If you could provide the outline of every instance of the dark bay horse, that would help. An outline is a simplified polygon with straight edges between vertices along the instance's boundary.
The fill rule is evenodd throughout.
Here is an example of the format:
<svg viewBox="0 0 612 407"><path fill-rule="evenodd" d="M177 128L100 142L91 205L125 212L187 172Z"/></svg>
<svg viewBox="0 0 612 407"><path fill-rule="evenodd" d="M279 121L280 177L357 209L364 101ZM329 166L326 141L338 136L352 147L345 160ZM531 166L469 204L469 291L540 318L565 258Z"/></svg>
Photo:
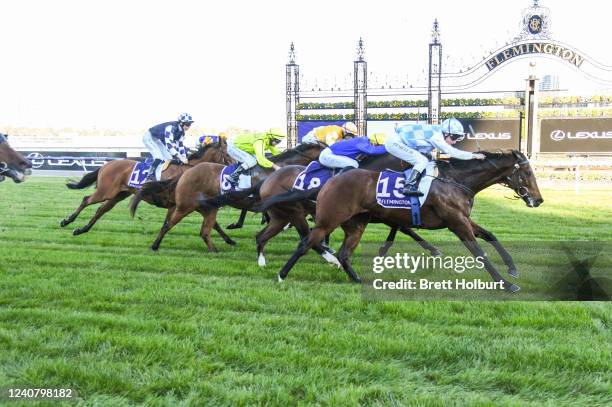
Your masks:
<svg viewBox="0 0 612 407"><path fill-rule="evenodd" d="M251 196L257 193L260 182L273 172L272 168L255 167L250 171L253 187L243 191L231 192L221 195L220 176L224 166L211 163L201 163L186 171L180 178L171 180L148 184L143 187L142 196L152 199L161 194L173 193L176 205L169 208L165 221L157 237L152 246L152 250L158 250L165 234L191 212L198 211L204 218L200 235L210 251L216 251L216 247L212 241L210 234L211 229L216 222L216 216L220 205L200 204L208 198L216 197L215 201L222 201L236 208L250 210L258 199ZM305 144L285 151L278 155L271 157L270 160L280 166L295 164L306 164L317 159L320 153L326 147L319 144ZM139 196L134 197L129 206L133 217L139 203Z"/></svg>
<svg viewBox="0 0 612 407"><path fill-rule="evenodd" d="M307 215L315 215L315 200L321 187L315 188L305 191L291 191L296 179L305 167L301 166L287 166L271 174L262 184L259 191L260 200L265 203L256 208L268 214L270 221L256 236L258 263L262 268L266 264L265 260L264 249L267 242L283 230L286 224L290 223L295 227L302 239L307 235L310 229L306 220ZM409 164L389 154L366 157L360 164L360 168L378 171L389 169L397 171L404 171ZM410 228L403 226L400 230L414 239L425 249L430 251L434 255L440 255L439 250L424 240ZM390 235L394 238L398 228L393 226ZM390 243L386 243L386 250L390 247Z"/></svg>
<svg viewBox="0 0 612 407"><path fill-rule="evenodd" d="M84 175L80 181L67 183L68 189L83 189L97 182L96 190L93 194L85 196L76 210L60 222L60 226L64 227L73 222L84 208L90 205L103 202L89 222L83 227L74 230L73 234L78 235L88 232L101 216L112 209L116 204L140 190L128 185L133 168L138 162L134 160L123 159L112 161L95 170ZM173 162L162 173L162 180L177 177L189 168L202 162L230 163L233 159L227 154L225 140L204 146L188 156L189 163L185 165ZM158 195L155 201L147 201L160 206L167 207L171 205L174 199L172 194Z"/></svg>
<svg viewBox="0 0 612 407"><path fill-rule="evenodd" d="M477 236L493 245L508 268L510 275L517 277L518 273L510 255L501 245L494 235L469 218L475 195L481 190L498 183L508 186L530 207L538 207L543 201L534 174L526 157L516 150L497 153L485 152L486 160L451 161L447 163L439 162L440 175L433 180L429 194L421 209L422 227L428 229L447 228L457 236L474 256L481 256L485 267L495 282L502 282L505 289L510 292L520 290L518 286L503 279L476 241ZM359 278L351 266L350 257L358 244L370 219L376 217L390 224L399 225L411 225L411 214L409 209L390 209L379 206L375 198L379 172L357 169L335 177L328 181L319 193L316 205L316 226L300 244L289 260L279 272L279 281L284 280L297 260L338 226L342 226L345 236L337 258L352 281L359 282Z"/></svg>
<svg viewBox="0 0 612 407"><path fill-rule="evenodd" d="M31 174L32 163L21 154L13 149L8 142L8 135L0 133L0 182L5 180L7 176L12 179L16 184L25 181L26 175Z"/></svg>

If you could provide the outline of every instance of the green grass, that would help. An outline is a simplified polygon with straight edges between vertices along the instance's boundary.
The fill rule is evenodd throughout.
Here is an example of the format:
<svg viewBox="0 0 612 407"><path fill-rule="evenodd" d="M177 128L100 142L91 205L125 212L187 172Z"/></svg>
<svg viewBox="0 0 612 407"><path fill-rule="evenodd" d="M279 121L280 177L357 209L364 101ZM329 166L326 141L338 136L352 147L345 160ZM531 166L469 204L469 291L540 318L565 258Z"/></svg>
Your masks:
<svg viewBox="0 0 612 407"><path fill-rule="evenodd" d="M7 182L0 185L0 387L72 387L85 405L250 405L254 404L393 405L447 406L452 405L571 405L600 406L612 404L611 367L612 362L611 303L543 302L466 302L436 301L364 302L360 287L349 283L345 274L326 265L313 253L301 260L282 285L276 282L276 274L298 244L295 232L287 231L268 244L268 268L257 268L253 236L260 227L257 217L249 217L245 229L229 232L239 245L231 248L215 235L219 253L207 253L198 235L201 216L192 214L167 235L158 254L148 249L163 219L164 211L142 204L137 219L128 218L127 203L120 204L85 235L75 237L58 223L78 205L85 191L69 191L57 178L32 178L20 186ZM483 192L476 201L472 217L504 241L611 240L612 212L609 202L611 188L587 189L577 197L571 188L541 188L546 203L538 209L529 209L522 202L503 199L511 193L498 188ZM364 242L382 242L387 229L372 224L364 236ZM435 243L456 239L448 231L423 231L422 236ZM219 224L226 225L237 219L237 210L222 210ZM73 226L83 226L96 209L87 208Z"/></svg>

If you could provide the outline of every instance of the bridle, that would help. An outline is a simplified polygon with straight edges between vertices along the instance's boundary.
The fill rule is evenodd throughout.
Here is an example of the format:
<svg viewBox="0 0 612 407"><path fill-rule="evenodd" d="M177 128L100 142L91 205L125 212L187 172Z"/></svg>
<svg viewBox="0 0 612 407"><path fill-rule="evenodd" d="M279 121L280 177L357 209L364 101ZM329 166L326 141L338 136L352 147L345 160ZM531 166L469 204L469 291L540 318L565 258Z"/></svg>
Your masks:
<svg viewBox="0 0 612 407"><path fill-rule="evenodd" d="M529 165L529 161L526 159L520 159L520 161L515 162L513 166L514 167L511 174L503 179L500 183L505 186L514 191L516 194L515 199L523 199L529 195L528 188L524 185L524 181L519 171L520 167L524 166ZM490 164L496 169L500 169L495 163L487 158L486 161Z"/></svg>
<svg viewBox="0 0 612 407"><path fill-rule="evenodd" d="M5 173L10 171L9 167L8 169L8 164L5 162L0 161L0 175L1 175Z"/></svg>

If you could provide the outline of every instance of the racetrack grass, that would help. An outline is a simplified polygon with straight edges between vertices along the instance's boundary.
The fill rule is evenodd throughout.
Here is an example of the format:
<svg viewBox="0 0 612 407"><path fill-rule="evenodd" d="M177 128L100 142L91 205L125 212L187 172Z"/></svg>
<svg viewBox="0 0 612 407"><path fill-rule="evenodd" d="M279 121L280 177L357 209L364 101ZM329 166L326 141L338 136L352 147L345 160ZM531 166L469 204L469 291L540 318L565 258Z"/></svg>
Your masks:
<svg viewBox="0 0 612 407"><path fill-rule="evenodd" d="M602 406L611 404L612 337L610 330L612 305L602 302L461 302L441 301L367 302L362 299L360 286L351 284L343 272L328 266L315 253L304 256L283 284L276 283L276 274L297 246L297 234L289 229L268 244L266 269L257 268L253 236L261 228L258 217L248 217L246 228L229 232L239 245L231 248L214 234L219 253L207 253L198 235L201 216L195 213L168 234L157 254L148 249L165 215L163 210L142 204L135 219L129 218L126 200L109 213L87 234L75 237L58 222L75 209L86 191L68 191L60 178L30 178L24 185L0 184L0 387L74 388L85 405L285 405L308 404L341 405L534 405L569 405ZM472 217L503 241L568 240L611 240L612 210L609 204L611 188L583 188L583 195L575 195L572 188L541 188L545 201L542 207L530 210L522 202L503 199L511 192L496 188L478 195ZM371 224L363 237L365 242L382 242L388 229ZM456 239L446 231L418 231L433 243ZM222 210L218 219L223 226L237 219L237 210ZM88 207L73 226L83 226L95 210ZM340 234L335 233L332 245L337 247Z"/></svg>

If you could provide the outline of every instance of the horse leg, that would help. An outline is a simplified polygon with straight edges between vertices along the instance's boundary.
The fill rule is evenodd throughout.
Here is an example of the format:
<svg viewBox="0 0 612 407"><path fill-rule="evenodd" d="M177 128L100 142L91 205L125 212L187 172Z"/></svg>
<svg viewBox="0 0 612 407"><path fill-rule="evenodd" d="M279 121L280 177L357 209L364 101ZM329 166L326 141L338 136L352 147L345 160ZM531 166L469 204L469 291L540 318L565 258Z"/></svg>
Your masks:
<svg viewBox="0 0 612 407"><path fill-rule="evenodd" d="M442 254L438 248L432 245L426 241L412 229L407 227L400 228L401 232L408 235L412 238L424 249L430 251L431 255L436 257Z"/></svg>
<svg viewBox="0 0 612 407"><path fill-rule="evenodd" d="M329 247L322 244L315 244L312 248L330 264L339 268L341 267L341 265L337 258L334 255L334 253ZM303 216L295 215L290 220L291 224L293 224L301 238L304 239L308 234L309 230L309 226L306 220Z"/></svg>
<svg viewBox="0 0 612 407"><path fill-rule="evenodd" d="M342 229L344 230L345 236L339 252L338 258L343 268L353 282L362 282L352 267L350 259L355 249L359 243L368 223L360 220L351 219L351 220L341 225Z"/></svg>
<svg viewBox="0 0 612 407"><path fill-rule="evenodd" d="M160 230L156 239L151 247L154 252L158 250L163 239L166 233L186 216L190 213L186 211L177 209L177 207L173 207L168 209L168 213L166 217L168 220L164 222Z"/></svg>
<svg viewBox="0 0 612 407"><path fill-rule="evenodd" d="M480 257L486 269L489 273L494 281L499 282L503 282L504 289L509 292L515 292L521 289L519 286L511 283L508 281L503 279L476 241L476 237L473 230L469 219L465 218L458 222L455 221L453 226L449 226L449 228L462 242L468 249L474 257Z"/></svg>
<svg viewBox="0 0 612 407"><path fill-rule="evenodd" d="M301 240L297 248L291 257L288 261L279 272L278 277L280 282L284 281L288 274L291 269L299 259L301 257L306 254L309 249L315 245L321 242L324 237L326 233L322 228L315 228L311 230L307 238Z"/></svg>
<svg viewBox="0 0 612 407"><path fill-rule="evenodd" d="M284 226L287 222L287 219L272 216L270 221L266 227L259 232L257 234L255 239L256 241L258 257L258 265L261 267L265 267L266 263L264 251L265 246L268 240L272 238L282 231Z"/></svg>
<svg viewBox="0 0 612 407"><path fill-rule="evenodd" d="M398 229L398 227L391 227L388 235L385 242L379 249L379 256L384 257L388 252L388 251L393 244L394 240L395 240Z"/></svg>
<svg viewBox="0 0 612 407"><path fill-rule="evenodd" d="M73 213L61 221L60 224L61 227L64 227L73 222L78 216L83 209L93 203L101 202L102 201L93 202L89 202L90 198L95 194L93 194L83 197L83 198L80 205L79 206Z"/></svg>
<svg viewBox="0 0 612 407"><path fill-rule="evenodd" d="M94 215L91 219L88 224L83 227L75 229L73 232L73 235L79 235L88 232L91 228L96 223L99 218L109 211L119 202L131 195L131 192L127 191L123 191L113 198L110 199L105 202L99 207Z"/></svg>
<svg viewBox="0 0 612 407"><path fill-rule="evenodd" d="M225 232L218 223L218 222L215 221L215 223L213 227L216 232L222 237L225 242L226 243L232 246L236 246L236 242L228 236Z"/></svg>
<svg viewBox="0 0 612 407"><path fill-rule="evenodd" d="M494 234L483 228L470 219L471 225L474 231L476 237L478 237L486 241L492 245L496 250L508 268L508 273L513 277L518 278L518 272L511 256L507 251L501 244L497 239Z"/></svg>
<svg viewBox="0 0 612 407"><path fill-rule="evenodd" d="M263 212L261 218L261 223L262 225L270 222L271 219L267 212Z"/></svg>
<svg viewBox="0 0 612 407"><path fill-rule="evenodd" d="M246 209L242 209L237 223L233 223L227 226L227 229L235 229L242 228L243 225L248 211Z"/></svg>
<svg viewBox="0 0 612 407"><path fill-rule="evenodd" d="M218 252L212 240L211 233L213 226L217 223L216 221L217 209L213 209L201 213L203 217L203 220L200 233L201 238L203 239L208 248L209 252Z"/></svg>

